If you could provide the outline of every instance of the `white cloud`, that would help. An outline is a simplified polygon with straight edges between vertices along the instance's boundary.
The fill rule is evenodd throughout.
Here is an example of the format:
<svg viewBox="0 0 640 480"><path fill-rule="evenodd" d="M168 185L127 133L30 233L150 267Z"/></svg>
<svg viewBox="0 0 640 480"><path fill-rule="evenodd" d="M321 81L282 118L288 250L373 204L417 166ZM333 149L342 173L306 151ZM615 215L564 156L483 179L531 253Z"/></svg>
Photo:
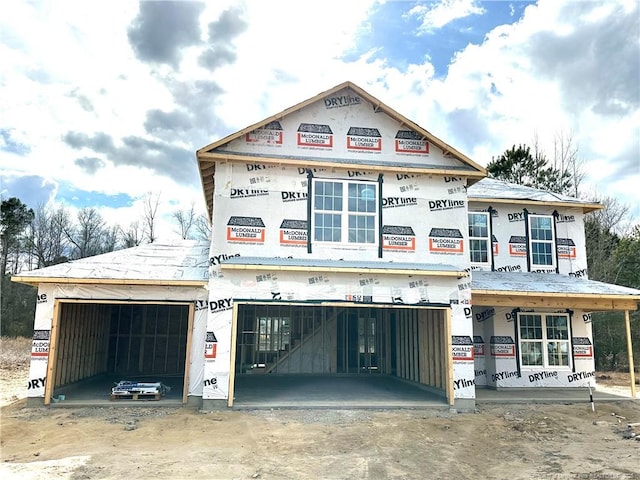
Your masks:
<svg viewBox="0 0 640 480"><path fill-rule="evenodd" d="M520 22L494 28L480 45L469 45L455 55L445 78L435 78L433 65L427 60L398 69L379 57L382 45L366 45L360 58L347 62L344 58L371 28L369 13L377 6L376 0L310 2L289 1L207 2L200 21L202 44L185 47L179 69L139 61L129 43L126 31L139 10L135 3L50 1L41 3L9 2L0 21L0 56L4 63L0 75L0 118L8 119L11 141L28 146L30 153L22 155L0 151L0 169L77 185L86 190L112 195L124 193L139 199L149 190L161 191L167 216L174 209L173 200L185 210L193 200L200 209L204 206L199 184L189 185L153 171L154 159L139 149L125 149L124 138L174 148L156 167L177 166L198 173L193 153L177 159L180 149L189 152L280 111L349 79L482 165L514 144L530 142L536 133L548 153L554 136L559 130L571 132L586 163L590 182L604 171L611 173L600 189L618 195L625 202L640 206L640 191L632 186L640 183L640 172L633 173L633 162L639 163L638 141L639 109L623 80L637 72L638 56L627 71L621 70L619 38L626 39L627 54L637 52L638 42L629 44L629 33L637 35L638 2L560 2L545 0L527 8ZM457 19L484 14L479 2L449 0L415 6L405 1L407 11L422 19L423 28L437 36L438 29ZM207 28L229 8L241 13L248 29L215 41L226 45L229 60L211 71L199 63L200 55L212 44ZM105 154L85 146L76 150L62 140L69 133L107 136L115 147ZM136 216L136 207L103 210L106 219L130 221ZM91 175L73 162L84 158L101 160L105 166ZM154 130L146 132L147 114L154 110ZM589 41L589 52L576 48ZM608 25L615 30L598 35ZM627 170L624 176L612 164ZM605 69L602 57L612 62Z"/></svg>
<svg viewBox="0 0 640 480"><path fill-rule="evenodd" d="M428 33L445 26L455 20L473 15L482 15L485 11L482 7L478 6L476 0L443 0L434 4L430 3L417 5L410 10L409 15L416 15L422 22L419 31L423 33Z"/></svg>

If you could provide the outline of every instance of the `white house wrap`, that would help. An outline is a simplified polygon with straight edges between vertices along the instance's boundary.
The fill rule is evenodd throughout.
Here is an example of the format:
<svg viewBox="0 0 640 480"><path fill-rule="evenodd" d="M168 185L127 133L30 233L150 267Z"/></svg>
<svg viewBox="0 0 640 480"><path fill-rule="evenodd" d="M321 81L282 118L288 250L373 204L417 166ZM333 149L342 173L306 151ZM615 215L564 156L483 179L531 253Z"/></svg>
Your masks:
<svg viewBox="0 0 640 480"><path fill-rule="evenodd" d="M455 408L474 408L477 388L595 386L594 357L590 311L635 310L640 297L638 290L588 280L583 216L601 205L486 178L485 168L348 81L312 98L197 150L197 160L212 230L211 242L182 241L152 244L23 273L13 280L38 285L28 397L48 404L61 388L97 377L129 374L165 376L183 381L181 401L207 408L234 406L237 382L280 377L346 376L393 377Z"/></svg>

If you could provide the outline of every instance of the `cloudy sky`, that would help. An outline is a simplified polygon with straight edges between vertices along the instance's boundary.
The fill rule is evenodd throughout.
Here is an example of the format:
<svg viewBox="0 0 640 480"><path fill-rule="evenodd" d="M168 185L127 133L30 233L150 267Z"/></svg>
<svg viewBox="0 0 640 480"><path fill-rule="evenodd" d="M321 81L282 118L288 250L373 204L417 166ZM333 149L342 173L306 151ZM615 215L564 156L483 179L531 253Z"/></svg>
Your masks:
<svg viewBox="0 0 640 480"><path fill-rule="evenodd" d="M612 196L630 207L640 222L640 17L638 0L570 1L498 1L450 0L432 1L326 0L322 2L244 0L195 2L35 0L5 3L0 21L0 191L3 199L16 195L30 207L49 202L62 203L70 208L97 207L108 222L124 226L142 215L142 199L150 192L161 197L159 209L164 216L161 236L171 236L170 214L195 202L196 210L205 211L195 158L195 150L345 81L350 80L484 166L514 144L538 142L549 158L553 156L554 138L572 139L587 175L582 187L586 195Z"/></svg>

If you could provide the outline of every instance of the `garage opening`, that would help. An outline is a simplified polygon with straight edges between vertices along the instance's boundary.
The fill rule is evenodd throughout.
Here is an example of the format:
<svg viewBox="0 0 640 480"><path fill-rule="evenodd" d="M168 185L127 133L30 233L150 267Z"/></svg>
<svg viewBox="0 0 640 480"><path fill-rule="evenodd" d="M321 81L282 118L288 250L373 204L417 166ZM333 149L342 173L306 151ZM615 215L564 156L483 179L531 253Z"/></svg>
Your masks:
<svg viewBox="0 0 640 480"><path fill-rule="evenodd" d="M189 331L191 323L189 304L128 303L102 304L98 303L58 302L57 334L51 352L54 369L48 373L47 383L51 382L48 396L45 390L45 403L64 404L107 402L111 405L149 400L152 405L171 403L182 404L184 400ZM115 392L111 389L119 383L120 387Z"/></svg>
<svg viewBox="0 0 640 480"><path fill-rule="evenodd" d="M328 306L292 304L240 304L237 310L236 326L234 396L232 403L237 407L241 405L307 403L315 401L333 401L340 397L352 402L387 400L392 402L436 400L439 404L449 399L448 380L452 374L449 327L445 308L369 307L337 304Z"/></svg>

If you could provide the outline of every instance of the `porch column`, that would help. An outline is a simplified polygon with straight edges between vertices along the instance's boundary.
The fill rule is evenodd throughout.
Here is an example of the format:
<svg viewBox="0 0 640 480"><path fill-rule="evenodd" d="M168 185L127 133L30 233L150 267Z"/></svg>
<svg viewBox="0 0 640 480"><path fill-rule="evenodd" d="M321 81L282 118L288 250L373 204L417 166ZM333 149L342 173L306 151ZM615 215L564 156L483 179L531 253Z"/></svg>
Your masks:
<svg viewBox="0 0 640 480"><path fill-rule="evenodd" d="M631 387L631 394L634 399L636 396L635 379L634 362L633 357L632 342L630 324L630 315L628 310L625 310L625 323L627 343L629 368Z"/></svg>
<svg viewBox="0 0 640 480"><path fill-rule="evenodd" d="M237 336L238 303L234 301L233 303L232 316L231 342L230 357L229 382L228 395L228 407L230 408L233 406L235 389L235 367Z"/></svg>

